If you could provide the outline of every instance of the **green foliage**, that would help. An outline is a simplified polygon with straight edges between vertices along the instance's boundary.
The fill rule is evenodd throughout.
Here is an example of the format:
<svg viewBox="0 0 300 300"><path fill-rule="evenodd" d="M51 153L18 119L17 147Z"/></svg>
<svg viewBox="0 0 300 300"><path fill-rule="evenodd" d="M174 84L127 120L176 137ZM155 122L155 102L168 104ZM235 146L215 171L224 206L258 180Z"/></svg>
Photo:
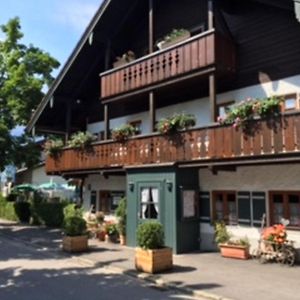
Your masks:
<svg viewBox="0 0 300 300"><path fill-rule="evenodd" d="M110 236L116 236L118 233L117 224L111 222L107 222L105 225L105 232Z"/></svg>
<svg viewBox="0 0 300 300"><path fill-rule="evenodd" d="M181 28L182 29L173 29L170 33L165 36L164 36L163 40L166 42L171 42L175 40L179 37L184 35L189 34L189 31L185 29Z"/></svg>
<svg viewBox="0 0 300 300"><path fill-rule="evenodd" d="M49 86L53 80L51 73L54 69L58 67L59 63L47 53L32 45L27 46L21 43L21 39L23 35L21 31L20 20L16 18L9 20L7 24L1 26L0 29L4 36L0 41L0 170L7 164L14 163L19 166L21 162L25 162L29 161L29 164L34 164L37 160L35 148L34 144L31 138L25 135L17 138L10 135L10 131L18 125L23 125L27 124L31 116L32 110L36 108L44 95L42 89L47 85Z"/></svg>
<svg viewBox="0 0 300 300"><path fill-rule="evenodd" d="M243 101L232 107L224 118L220 117L218 119L219 123L224 124L232 124L236 128L240 127L245 128L249 125L249 121L253 120L256 117L266 118L267 117L277 117L280 113L280 106L283 99L279 97L270 97L272 98L258 99L252 99L250 98L245 101Z"/></svg>
<svg viewBox="0 0 300 300"><path fill-rule="evenodd" d="M218 244L228 243L231 237L231 236L227 230L226 225L224 222L216 222L214 226L215 232L215 242Z"/></svg>
<svg viewBox="0 0 300 300"><path fill-rule="evenodd" d="M30 203L28 202L15 202L14 205L15 212L18 218L21 222L29 223L31 214L30 209Z"/></svg>
<svg viewBox="0 0 300 300"><path fill-rule="evenodd" d="M162 119L158 122L157 127L158 131L163 134L170 134L175 133L180 130L185 130L196 125L196 119L194 115L190 114L180 113L182 114L175 114L171 117Z"/></svg>
<svg viewBox="0 0 300 300"><path fill-rule="evenodd" d="M83 209L81 208L76 208L78 207L74 204L67 204L69 205L65 206L63 210L64 218L72 217L74 216L83 217Z"/></svg>
<svg viewBox="0 0 300 300"><path fill-rule="evenodd" d="M15 204L11 202L7 202L5 198L0 195L0 218L1 218L12 221L18 221L18 217L15 212L14 205Z"/></svg>
<svg viewBox="0 0 300 300"><path fill-rule="evenodd" d="M80 236L86 234L86 229L87 229L86 225L86 221L81 217L76 215L72 216L69 216L64 219L64 231L67 236Z"/></svg>
<svg viewBox="0 0 300 300"><path fill-rule="evenodd" d="M97 213L96 211L96 215L95 215L97 223L102 224L103 224L104 220L105 220L105 216L103 212L98 211Z"/></svg>
<svg viewBox="0 0 300 300"><path fill-rule="evenodd" d="M72 135L70 140L68 142L68 146L78 150L85 150L89 148L94 140L95 140L95 137L89 132L77 132Z"/></svg>
<svg viewBox="0 0 300 300"><path fill-rule="evenodd" d="M120 235L126 235L126 231L127 213L127 202L125 197L121 199L116 210L116 216L118 217L118 221L117 228Z"/></svg>
<svg viewBox="0 0 300 300"><path fill-rule="evenodd" d="M130 124L125 124L117 128L112 131L112 136L113 140L117 141L122 142L126 141L129 137L133 136L137 131L137 129L133 126Z"/></svg>
<svg viewBox="0 0 300 300"><path fill-rule="evenodd" d="M138 246L144 249L158 249L163 247L164 245L164 232L162 224L156 221L151 221L140 224L137 229L137 242Z"/></svg>
<svg viewBox="0 0 300 300"><path fill-rule="evenodd" d="M36 208L36 213L39 217L42 223L48 227L62 227L62 226L64 222L64 217L63 210L65 206L65 203L54 203L42 202L44 203L37 204L35 208Z"/></svg>
<svg viewBox="0 0 300 300"><path fill-rule="evenodd" d="M45 142L44 146L44 150L47 156L48 155L54 158L58 158L64 146L64 143L62 139L57 138L55 139L49 139Z"/></svg>

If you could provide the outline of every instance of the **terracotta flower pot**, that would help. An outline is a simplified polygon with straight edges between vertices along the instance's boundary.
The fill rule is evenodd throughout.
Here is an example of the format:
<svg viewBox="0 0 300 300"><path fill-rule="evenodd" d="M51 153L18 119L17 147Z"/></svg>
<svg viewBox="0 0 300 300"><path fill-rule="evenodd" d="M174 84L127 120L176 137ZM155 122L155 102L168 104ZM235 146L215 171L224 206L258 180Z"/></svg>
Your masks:
<svg viewBox="0 0 300 300"><path fill-rule="evenodd" d="M240 259L245 259L243 260L249 259L249 247L238 245L232 245L224 244L220 244L219 247L220 247L221 255L224 257Z"/></svg>

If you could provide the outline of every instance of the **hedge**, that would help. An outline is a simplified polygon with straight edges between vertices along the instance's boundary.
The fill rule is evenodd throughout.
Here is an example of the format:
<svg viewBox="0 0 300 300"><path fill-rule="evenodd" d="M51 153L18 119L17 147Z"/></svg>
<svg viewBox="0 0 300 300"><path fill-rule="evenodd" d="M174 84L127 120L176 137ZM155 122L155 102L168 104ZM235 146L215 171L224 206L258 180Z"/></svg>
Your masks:
<svg viewBox="0 0 300 300"><path fill-rule="evenodd" d="M4 198L4 197L0 195L0 218L1 218L12 221L19 221L17 214L15 213L14 204L15 203L9 202Z"/></svg>

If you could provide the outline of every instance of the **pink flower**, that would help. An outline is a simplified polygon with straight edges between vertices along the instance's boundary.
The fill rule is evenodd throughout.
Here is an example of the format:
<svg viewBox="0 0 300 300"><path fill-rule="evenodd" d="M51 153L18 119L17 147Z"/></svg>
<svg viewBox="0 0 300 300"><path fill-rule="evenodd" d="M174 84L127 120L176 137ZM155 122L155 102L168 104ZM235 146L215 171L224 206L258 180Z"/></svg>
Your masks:
<svg viewBox="0 0 300 300"><path fill-rule="evenodd" d="M222 124L224 120L223 119L221 116L218 116L217 121L218 122L221 124Z"/></svg>

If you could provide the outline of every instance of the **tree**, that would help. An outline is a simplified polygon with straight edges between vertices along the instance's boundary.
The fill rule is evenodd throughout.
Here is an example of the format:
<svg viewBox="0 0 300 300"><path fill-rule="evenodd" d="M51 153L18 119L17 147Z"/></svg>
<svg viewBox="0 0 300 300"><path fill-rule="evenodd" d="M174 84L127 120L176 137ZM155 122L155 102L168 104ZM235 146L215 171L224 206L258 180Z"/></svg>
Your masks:
<svg viewBox="0 0 300 300"><path fill-rule="evenodd" d="M18 125L25 125L29 121L32 112L37 106L44 96L43 89L50 85L54 79L51 74L54 69L59 67L59 62L44 51L32 45L26 46L21 41L23 34L21 31L20 21L17 17L8 21L7 25L2 25L0 28L4 35L4 39L0 43L0 171L6 164L11 163L18 165L23 162L31 165L38 161L32 138L25 134L20 137L15 137L11 135L10 131Z"/></svg>

